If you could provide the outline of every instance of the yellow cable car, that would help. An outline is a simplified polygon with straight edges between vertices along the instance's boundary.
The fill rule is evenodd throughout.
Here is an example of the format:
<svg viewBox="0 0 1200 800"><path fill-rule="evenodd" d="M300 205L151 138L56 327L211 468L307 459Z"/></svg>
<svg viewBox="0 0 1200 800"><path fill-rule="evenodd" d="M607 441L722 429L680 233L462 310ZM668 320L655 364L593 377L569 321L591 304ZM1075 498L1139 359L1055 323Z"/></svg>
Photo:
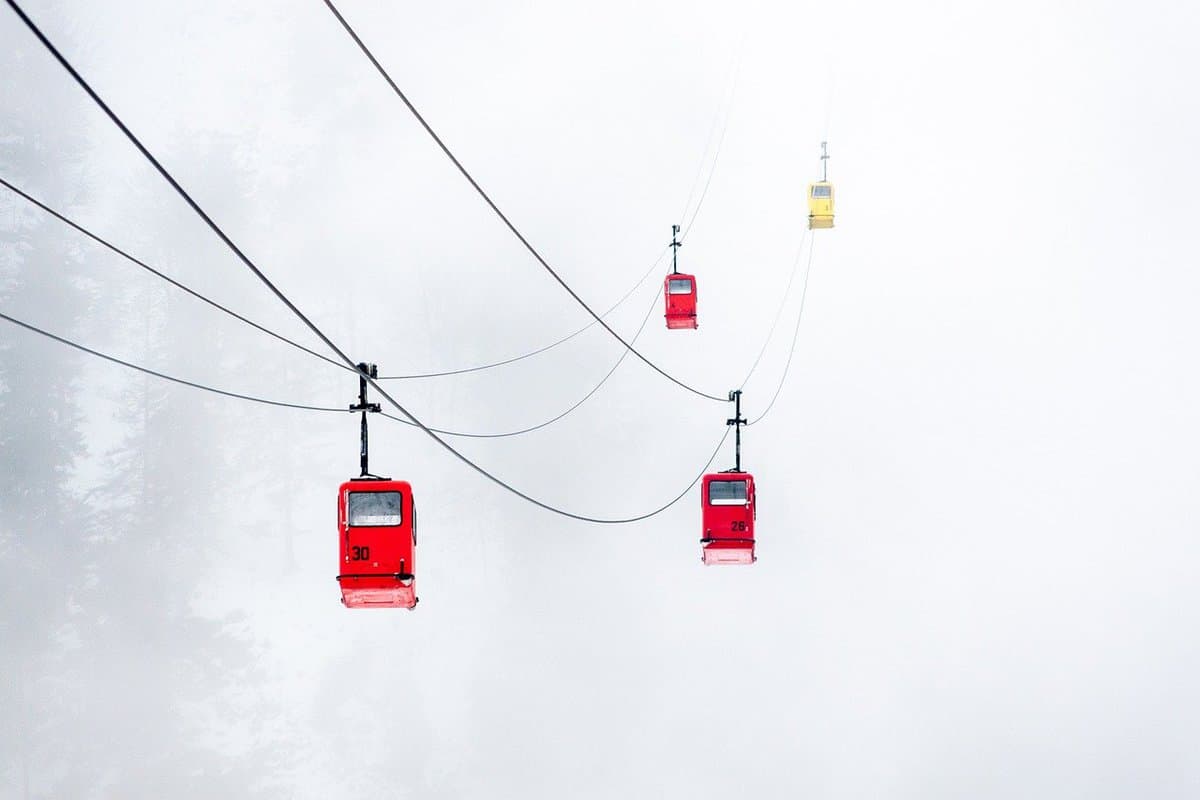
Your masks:
<svg viewBox="0 0 1200 800"><path fill-rule="evenodd" d="M809 185L809 229L825 229L834 227L834 201L832 184L826 181L821 181Z"/></svg>
<svg viewBox="0 0 1200 800"><path fill-rule="evenodd" d="M826 151L826 142L822 142L822 169L823 175L821 181L810 184L808 190L809 216L809 229L827 229L834 227L834 197L833 186L827 179L827 161L829 157Z"/></svg>

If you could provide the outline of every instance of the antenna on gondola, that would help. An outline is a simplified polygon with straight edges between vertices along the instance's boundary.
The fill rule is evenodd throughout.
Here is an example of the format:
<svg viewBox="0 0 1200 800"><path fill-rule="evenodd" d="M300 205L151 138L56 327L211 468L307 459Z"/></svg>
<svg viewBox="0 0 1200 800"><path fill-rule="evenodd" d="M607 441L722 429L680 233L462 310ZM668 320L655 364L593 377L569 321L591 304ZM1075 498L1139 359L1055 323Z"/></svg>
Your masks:
<svg viewBox="0 0 1200 800"><path fill-rule="evenodd" d="M382 412L380 403L367 403L367 378L374 379L378 377L377 364L360 363L356 365L359 375L359 404L350 405L348 411L353 412L361 412L360 434L361 438L360 451L361 478L379 478L370 474L368 466L368 433L367 412L376 413Z"/></svg>
<svg viewBox="0 0 1200 800"><path fill-rule="evenodd" d="M676 224L672 224L672 241L669 246L672 248L672 258L673 274L678 274L679 272L677 266L677 249L683 245L677 239L677 235L680 230L680 226Z"/></svg>
<svg viewBox="0 0 1200 800"><path fill-rule="evenodd" d="M747 420L741 415L740 408L740 404L741 390L731 390L729 393L729 400L735 403L735 417L727 420L727 426L735 426L735 463L734 472L741 472L740 463L740 428L747 424Z"/></svg>

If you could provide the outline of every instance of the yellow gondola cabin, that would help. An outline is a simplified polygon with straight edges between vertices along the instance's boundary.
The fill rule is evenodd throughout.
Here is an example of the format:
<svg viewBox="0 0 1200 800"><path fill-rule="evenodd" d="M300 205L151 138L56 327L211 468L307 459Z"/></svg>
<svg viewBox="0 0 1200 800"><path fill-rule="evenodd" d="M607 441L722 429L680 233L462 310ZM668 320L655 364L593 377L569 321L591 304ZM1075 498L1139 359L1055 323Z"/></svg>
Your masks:
<svg viewBox="0 0 1200 800"><path fill-rule="evenodd" d="M821 181L809 185L808 195L809 209L809 229L825 229L834 227L834 201L832 184L826 181Z"/></svg>

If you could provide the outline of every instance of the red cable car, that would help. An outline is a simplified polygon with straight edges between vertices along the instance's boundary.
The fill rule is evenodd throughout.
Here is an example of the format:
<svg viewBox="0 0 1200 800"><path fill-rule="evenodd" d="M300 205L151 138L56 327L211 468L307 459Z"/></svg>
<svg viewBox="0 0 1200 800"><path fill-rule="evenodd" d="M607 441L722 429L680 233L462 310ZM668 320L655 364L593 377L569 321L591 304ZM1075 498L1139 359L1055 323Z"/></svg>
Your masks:
<svg viewBox="0 0 1200 800"><path fill-rule="evenodd" d="M359 363L359 402L347 410L361 413L360 434L360 476L340 484L338 496L339 568L337 579L341 589L343 605L349 608L380 607L414 608L418 601L415 590L416 510L411 485L407 482L371 475L368 466L368 413L380 413L380 404L367 402L368 378L377 378L376 364Z"/></svg>
<svg viewBox="0 0 1200 800"><path fill-rule="evenodd" d="M338 498L339 554L339 572L337 579L341 588L343 604L348 608L379 607L414 608L418 601L415 591L416 512L411 487L408 482L369 477L349 480L340 486Z"/></svg>
<svg viewBox="0 0 1200 800"><path fill-rule="evenodd" d="M672 249L672 273L668 275L664 283L665 315L667 329L697 329L697 293L694 275L680 273L677 268L677 250L683 245L676 239L681 226L672 225L672 241L669 245Z"/></svg>
<svg viewBox="0 0 1200 800"><path fill-rule="evenodd" d="M705 475L702 482L703 550L702 559L704 564L750 564L756 561L755 548L755 529L756 503L754 479L751 474L734 470Z"/></svg>
<svg viewBox="0 0 1200 800"><path fill-rule="evenodd" d="M735 403L735 416L727 421L727 425L735 426L735 465L733 469L703 476L701 490L702 524L702 560L705 565L724 564L753 564L756 560L755 545L756 491L753 476L741 470L741 426L748 424L740 410L741 389L730 391L729 400Z"/></svg>
<svg viewBox="0 0 1200 800"><path fill-rule="evenodd" d="M694 276L682 273L673 273L668 275L664 284L665 310L666 325L668 329L697 329L697 290Z"/></svg>

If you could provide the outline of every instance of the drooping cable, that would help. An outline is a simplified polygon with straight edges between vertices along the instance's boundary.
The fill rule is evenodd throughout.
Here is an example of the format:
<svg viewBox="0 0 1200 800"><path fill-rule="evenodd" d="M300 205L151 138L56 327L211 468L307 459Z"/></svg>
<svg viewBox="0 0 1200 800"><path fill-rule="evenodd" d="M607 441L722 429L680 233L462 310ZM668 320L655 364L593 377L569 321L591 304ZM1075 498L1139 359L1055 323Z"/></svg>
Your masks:
<svg viewBox="0 0 1200 800"><path fill-rule="evenodd" d="M741 47L739 44L739 51L726 105L725 116L712 164L699 199L688 222L684 226L681 241L686 239L702 207L715 173L732 114L732 106L740 73L741 59ZM714 119L714 129L716 120Z"/></svg>
<svg viewBox="0 0 1200 800"><path fill-rule="evenodd" d="M257 323L200 293L143 261L16 186L1 176L0 184L48 214L114 253L186 293L228 315L291 346L341 369L357 373L353 368L315 351ZM377 380L394 380L437 377L457 375L480 371L517 362L545 352L581 334L595 325L595 320L573 333L550 344L516 357L478 366L448 371L408 375L381 377ZM606 311L604 316L609 315L626 301L645 281L666 254L665 247L653 264L644 272L639 281ZM472 434L450 434L470 436ZM515 434L497 434L503 436Z"/></svg>
<svg viewBox="0 0 1200 800"><path fill-rule="evenodd" d="M785 382L795 351L799 332L802 320L811 269L815 240L814 236L809 245L809 255L803 283L797 317L789 352L781 378L767 407L759 416L747 425L754 425L761 421L771 410L779 396Z"/></svg>
<svg viewBox="0 0 1200 800"><path fill-rule="evenodd" d="M145 374L178 384L227 397L273 406L312 411L347 413L344 408L305 405L273 400L225 390L180 378L126 361L91 348L0 312L0 318L27 330L36 333L85 353Z"/></svg>
<svg viewBox="0 0 1200 800"><path fill-rule="evenodd" d="M739 387L743 390L760 363L774 334L788 300L803 253L804 244L811 234L807 226L802 234L800 243L793 261L786 287L776 311L775 316L761 347L753 363Z"/></svg>
<svg viewBox="0 0 1200 800"><path fill-rule="evenodd" d="M223 396L263 404L310 411L346 413L347 408L317 406L278 401L221 389L148 368L107 354L0 312L0 318L33 332L93 356L160 379ZM553 418L522 430L496 434L483 434L460 432L430 427L432 431L443 435L466 438L501 438L515 436L544 428L563 418L582 405L604 385L627 355L629 351L623 351L617 362L600 381L579 401ZM382 413L383 417L410 426L414 424L396 415ZM640 334L650 316L648 311L635 337Z"/></svg>
<svg viewBox="0 0 1200 800"><path fill-rule="evenodd" d="M682 493L666 504L651 512L624 518L599 518L573 513L541 501L517 489L474 462L431 430L398 402L377 382L358 369L356 364L271 281L198 204L99 96L25 13L15 0L6 0L31 31L63 67L176 191L238 258L265 286L341 359L362 375L376 392L433 440L472 470L518 497L551 513L585 522L600 524L625 524L647 519L665 511L681 499L701 478L718 453L728 433L727 429L704 468ZM650 367L662 371L646 360ZM715 400L719 398L705 395Z"/></svg>
<svg viewBox="0 0 1200 800"><path fill-rule="evenodd" d="M739 41L737 56L733 66L730 84L725 101L714 114L701 158L680 218L688 218L681 241L693 225L702 205L718 163L726 133L740 73L742 45ZM561 345L595 326L598 322L594 319L583 327L563 338L523 355L469 368L407 375L381 376L376 380L399 380L433 378L464 374L507 365L535 356ZM707 155L719 122L724 121L707 177L699 201L689 217L687 213L703 174ZM632 288L600 316L606 318L627 300L646 279L666 254L668 248L664 248L654 262Z"/></svg>
<svg viewBox="0 0 1200 800"><path fill-rule="evenodd" d="M737 59L733 63L733 72L725 103L718 107L713 115L713 121L708 127L708 135L704 140L704 150L701 155L700 164L696 169L696 178L692 179L687 201L683 205L683 211L679 216L680 223L686 217L691 206L691 199L696 193L696 187L700 185L700 177L704 172L704 156L708 155L709 145L713 143L713 135L716 131L716 124L721 121L721 111L725 112L725 125L721 127L721 136L716 145L716 151L708 170L708 180L704 181L704 189L696 206L684 228L684 240L688 234L708 193L708 186L713 179L713 175L716 171L716 163L721 159L721 145L725 143L725 132L730 124L730 115L733 104L733 97L738 85L738 75L742 69L742 43L738 43Z"/></svg>
<svg viewBox="0 0 1200 800"><path fill-rule="evenodd" d="M97 242L113 252L190 295L256 329L266 333L337 367L358 374L356 370L282 336L216 302L149 265L108 241L0 177L0 184L70 227ZM547 421L519 430L493 434L461 432L430 427L439 434L465 438L503 438L520 435L544 428L562 419L581 406L596 393L616 370L629 351L623 350L621 357L602 379L585 396L570 407ZM236 397L242 397L258 402L272 402L191 383L162 373L165 379ZM637 342L654 307L653 302L632 341ZM101 356L141 371L148 371L138 366L95 353ZM288 407L324 410L342 411L342 409L321 409L314 407L283 403ZM413 425L403 418L385 414L385 416L407 425ZM552 345L513 360L518 360L549 349ZM613 306L612 311L631 295L632 290ZM84 350L83 346L60 340ZM642 284L649 270L634 288Z"/></svg>
<svg viewBox="0 0 1200 800"><path fill-rule="evenodd" d="M598 321L594 320L574 332L552 343L519 356L472 367L445 371L403 375L381 376L376 380L404 380L433 378L460 375L490 369L515 363L548 351L576 337L596 325ZM660 254L641 277L638 282L600 316L606 317L619 307L641 286L662 260L668 250L665 246Z"/></svg>
<svg viewBox="0 0 1200 800"><path fill-rule="evenodd" d="M696 208L691 217L685 226L682 235L682 240L686 240L707 195L711 182L716 170L716 159L719 158L721 146L724 141L729 121L727 117L723 126L712 168L709 173Z"/></svg>
<svg viewBox="0 0 1200 800"><path fill-rule="evenodd" d="M0 184L50 215L114 253L199 300L240 321L287 344L341 369L357 373L354 369L265 327L194 290L136 257L19 188L0 176ZM496 362L462 369L418 374L381 377L377 380L396 380L450 376L480 371L517 362L548 351L585 332L597 323L592 322L553 343L521 355ZM606 317L624 303L645 281L666 254L665 247L653 264L643 273L638 282L604 313Z"/></svg>
<svg viewBox="0 0 1200 800"><path fill-rule="evenodd" d="M0 177L0 184L70 227L90 238L120 256L192 296L258 330L270 335L341 369L358 374L356 370L295 342L233 311L165 274L125 251ZM487 439L517 436L544 428L564 418L589 400L612 375L629 352L622 349L622 355L604 377L582 398L564 411L544 422L518 430L501 433L469 433L430 427L434 432L454 437ZM632 341L636 342L642 333L657 300L656 295ZM547 350L555 345L550 345L536 351L501 363L511 363ZM384 416L407 425L413 425L403 418L385 414ZM632 289L611 308L610 312L620 305L632 294ZM486 368L478 367L472 369L440 374L459 374ZM164 374L165 379L192 385ZM282 404L298 408L320 409L292 404ZM634 289L638 288L649 274L648 270ZM143 369L136 365L125 364L134 369Z"/></svg>
<svg viewBox="0 0 1200 800"><path fill-rule="evenodd" d="M485 434L443 430L431 426L430 430L440 434L466 438L489 439L518 436L542 429L564 418L588 401L610 378L629 354L629 350L622 350L616 362L593 388L572 406L552 418L541 423L518 430L503 433ZM636 342L642 333L658 301L657 292L639 327L631 341ZM409 421L384 412L383 416L406 425L413 425Z"/></svg>
<svg viewBox="0 0 1200 800"><path fill-rule="evenodd" d="M723 403L727 402L727 397L704 392L678 379L650 360L612 329L566 282L550 265L500 209L432 128L330 0L323 1L359 48L442 151L496 215L534 258L575 301L581 306L612 336L639 359L665 378L691 393L710 400Z"/></svg>
<svg viewBox="0 0 1200 800"><path fill-rule="evenodd" d="M339 368L357 373L356 370L313 350L259 324L194 290L120 248L25 192L0 176L0 184L50 215L125 259L190 295L234 318L289 345Z"/></svg>
<svg viewBox="0 0 1200 800"><path fill-rule="evenodd" d="M0 319L85 353L153 377L214 394L261 404L300 410L346 414L346 408L316 406L283 402L225 390L180 378L109 355L0 312ZM715 459L728 435L728 428L697 477L690 482L685 489L667 503L652 511L638 516L622 519L595 519L572 514L545 506L537 501L533 502L557 513L584 521L606 524L630 523L647 519L665 511L675 504L687 494L707 471ZM403 422L400 418L385 414L388 418Z"/></svg>

